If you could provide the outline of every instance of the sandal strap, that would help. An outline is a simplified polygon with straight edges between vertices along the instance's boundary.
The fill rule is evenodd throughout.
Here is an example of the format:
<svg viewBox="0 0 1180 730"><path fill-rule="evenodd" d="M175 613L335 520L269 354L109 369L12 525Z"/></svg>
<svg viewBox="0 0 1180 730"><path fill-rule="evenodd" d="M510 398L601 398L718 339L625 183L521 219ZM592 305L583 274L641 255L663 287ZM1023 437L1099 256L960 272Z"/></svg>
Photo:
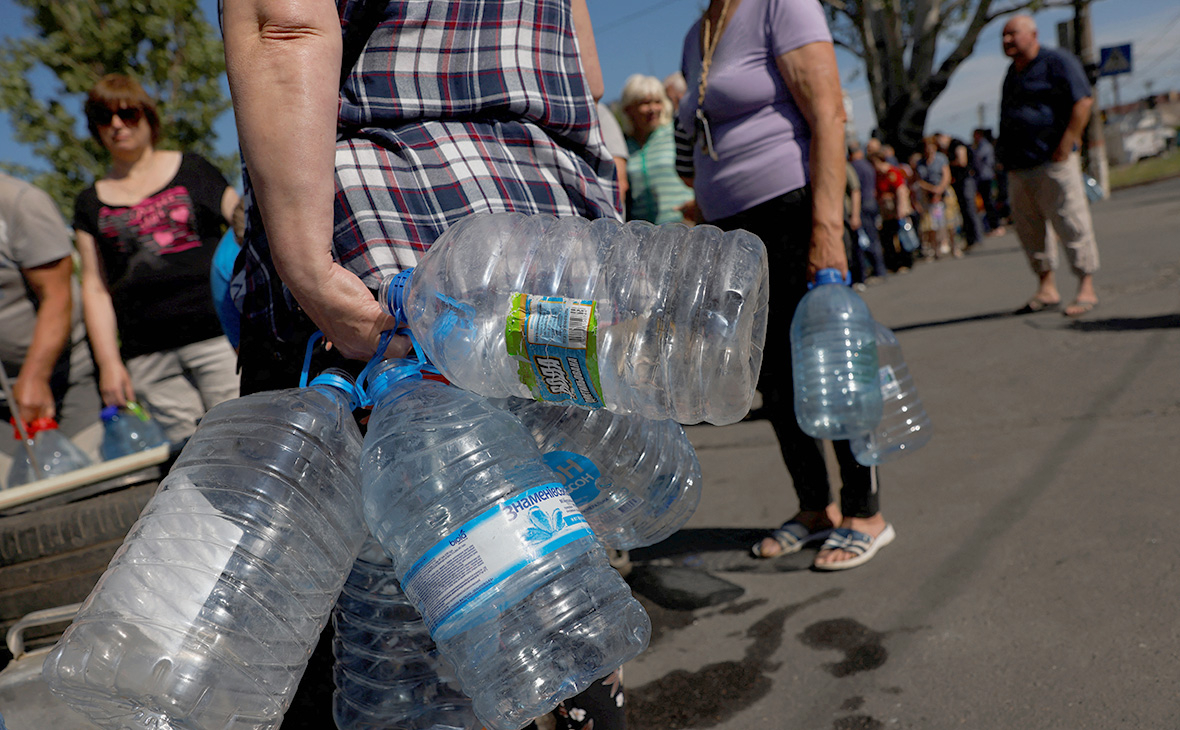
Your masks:
<svg viewBox="0 0 1180 730"><path fill-rule="evenodd" d="M874 538L866 533L848 528L836 528L822 545L819 551L832 550L842 550L858 556L864 554L872 545Z"/></svg>

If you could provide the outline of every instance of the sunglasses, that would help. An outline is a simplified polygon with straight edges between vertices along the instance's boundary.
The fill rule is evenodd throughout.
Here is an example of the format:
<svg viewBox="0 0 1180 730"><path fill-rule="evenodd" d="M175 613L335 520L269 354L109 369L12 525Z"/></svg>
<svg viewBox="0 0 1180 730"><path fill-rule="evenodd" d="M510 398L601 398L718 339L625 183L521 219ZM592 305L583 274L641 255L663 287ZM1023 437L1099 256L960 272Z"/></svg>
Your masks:
<svg viewBox="0 0 1180 730"><path fill-rule="evenodd" d="M138 107L124 107L117 110L113 110L103 107L94 111L92 117L95 124L99 126L109 126L112 122L114 116L118 116L125 126L136 126L143 117L143 110Z"/></svg>

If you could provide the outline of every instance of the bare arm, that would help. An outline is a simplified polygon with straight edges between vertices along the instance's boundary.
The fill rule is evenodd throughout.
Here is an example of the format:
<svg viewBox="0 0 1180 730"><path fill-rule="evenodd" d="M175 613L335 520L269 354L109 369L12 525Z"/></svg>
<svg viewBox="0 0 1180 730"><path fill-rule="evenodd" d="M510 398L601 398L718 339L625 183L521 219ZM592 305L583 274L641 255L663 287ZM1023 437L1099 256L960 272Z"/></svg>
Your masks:
<svg viewBox="0 0 1180 730"><path fill-rule="evenodd" d="M233 225L233 213L239 201L240 197L233 187L229 186L224 190L220 206L220 210L226 222L231 226Z"/></svg>
<svg viewBox="0 0 1180 730"><path fill-rule="evenodd" d="M71 287L72 259L68 256L53 262L22 270L23 277L38 303L32 339L13 387L13 394L20 417L26 423L42 417L52 418L56 416L54 399L50 386L50 380L55 364L69 341L72 302Z"/></svg>
<svg viewBox="0 0 1180 730"><path fill-rule="evenodd" d="M585 77L593 99L597 101L603 97L605 89L590 17L586 0L572 0L572 9L575 31L580 51L580 56Z"/></svg>
<svg viewBox="0 0 1180 730"><path fill-rule="evenodd" d="M118 343L117 321L111 296L102 272L95 240L91 234L77 229L75 243L81 259L81 285L84 317L95 363L99 371L99 385L104 405L123 405L136 399L129 374L121 358Z"/></svg>
<svg viewBox="0 0 1180 730"><path fill-rule="evenodd" d="M365 360L375 352L381 331L394 328L394 320L383 312L361 280L332 260L332 246L335 144L339 70L341 63L341 32L335 3L330 0L225 0L223 14L227 70L240 142L278 272L304 311L344 356Z"/></svg>
<svg viewBox="0 0 1180 730"><path fill-rule="evenodd" d="M845 148L844 125L846 120L834 47L830 42L817 42L800 47L778 57L777 64L792 96L811 129L810 169L813 204L813 224L809 262L809 277L822 268L835 268L846 274L848 269L843 240L843 198L845 183Z"/></svg>
<svg viewBox="0 0 1180 730"><path fill-rule="evenodd" d="M1067 159L1076 147L1080 147L1085 129L1089 121L1093 104L1093 97L1084 97L1075 103L1072 108L1069 122L1061 140L1052 157L1053 161L1061 161Z"/></svg>

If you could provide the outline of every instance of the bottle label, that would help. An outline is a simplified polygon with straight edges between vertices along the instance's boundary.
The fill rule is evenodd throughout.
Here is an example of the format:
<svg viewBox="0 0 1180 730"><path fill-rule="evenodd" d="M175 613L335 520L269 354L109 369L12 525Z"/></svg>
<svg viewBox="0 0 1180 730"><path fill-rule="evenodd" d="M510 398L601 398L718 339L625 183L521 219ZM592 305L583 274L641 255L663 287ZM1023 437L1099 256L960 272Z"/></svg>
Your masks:
<svg viewBox="0 0 1180 730"><path fill-rule="evenodd" d="M896 397L900 394L901 386L894 371L890 365L885 365L879 368L879 380L882 396L885 399Z"/></svg>
<svg viewBox="0 0 1180 730"><path fill-rule="evenodd" d="M596 303L591 300L577 300L556 296L543 296L513 293L506 325L506 341L508 354L520 361L518 376L538 400L573 403L583 407L598 408L602 406L596 349L597 329Z"/></svg>
<svg viewBox="0 0 1180 730"><path fill-rule="evenodd" d="M645 500L616 485L613 480L602 472L592 460L579 454L560 450L544 454L544 460L562 479L578 509L583 513L595 533L606 534L615 525L641 506ZM620 504L608 509L604 509L619 492L625 497Z"/></svg>
<svg viewBox="0 0 1180 730"><path fill-rule="evenodd" d="M494 589L523 568L566 545L580 539L595 539L590 527L563 485L551 481L494 506L443 538L412 565L402 581L405 592L414 598L432 634L439 640L448 637L447 626L495 595Z"/></svg>

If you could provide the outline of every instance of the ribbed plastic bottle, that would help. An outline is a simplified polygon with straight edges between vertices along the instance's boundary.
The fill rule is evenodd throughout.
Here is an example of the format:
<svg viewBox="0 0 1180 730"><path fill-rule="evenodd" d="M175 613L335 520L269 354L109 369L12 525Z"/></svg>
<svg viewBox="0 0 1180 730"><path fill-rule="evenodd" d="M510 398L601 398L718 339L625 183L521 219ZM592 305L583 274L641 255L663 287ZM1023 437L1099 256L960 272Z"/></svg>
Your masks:
<svg viewBox="0 0 1180 730"><path fill-rule="evenodd" d="M388 311L407 323L428 359L456 386L490 397L524 397L688 423L728 424L742 419L750 408L761 365L769 292L767 258L763 242L746 231L723 232L715 227L583 219L512 213L472 214L447 230L412 269L383 282L379 297Z"/></svg>
<svg viewBox="0 0 1180 730"><path fill-rule="evenodd" d="M883 404L883 418L871 432L852 439L851 444L856 461L867 466L878 465L914 451L927 443L931 436L931 421L921 402L900 345L890 328L876 323L876 338L879 363L879 383Z"/></svg>
<svg viewBox="0 0 1180 730"><path fill-rule="evenodd" d="M26 431L33 440L32 450L39 470L35 469L29 458L26 450L22 448L16 453L7 477L7 484L9 488L51 477L58 476L90 465L91 461L77 446L59 432L57 422L51 418L38 418L26 425ZM15 438L20 439L20 433L15 431Z"/></svg>
<svg viewBox="0 0 1180 730"><path fill-rule="evenodd" d="M701 494L701 471L694 449L682 427L672 420L653 421L639 416L623 415L604 410L589 410L571 406L550 405L526 399L501 399L495 403L513 413L529 428L548 465L558 474L598 538L606 547L624 550L650 545L669 537L686 523L697 507Z"/></svg>
<svg viewBox="0 0 1180 730"><path fill-rule="evenodd" d="M361 462L365 517L371 531L394 560L401 586L425 620L441 652L454 665L463 691L472 698L476 715L491 730L516 730L630 660L645 648L650 635L650 620L619 574L608 566L607 556L556 475L546 466L532 437L518 419L479 396L441 382L414 377L415 368L393 360L373 371L367 389L374 402Z"/></svg>
<svg viewBox="0 0 1180 730"><path fill-rule="evenodd" d="M852 289L844 285L841 273L835 269L823 269L817 273L814 287L802 299L795 310L790 329L792 356L795 415L800 428L807 434L816 438L839 440L850 439L870 431L881 420L882 406L875 335L875 323L866 304Z"/></svg>
<svg viewBox="0 0 1180 730"><path fill-rule="evenodd" d="M125 407L114 405L104 407L100 414L104 429L100 452L104 460L110 460L136 453L169 443L167 438L159 424L153 419L137 404L132 403Z"/></svg>
<svg viewBox="0 0 1180 730"><path fill-rule="evenodd" d="M407 730L430 730L436 728L471 730L479 726L469 698L462 693L450 664L441 657L422 617L402 591L392 561L371 536L365 543L333 611L335 668L334 677L333 714L337 730L374 730L392 728Z"/></svg>
<svg viewBox="0 0 1180 730"><path fill-rule="evenodd" d="M261 393L227 401L209 410L76 617L44 662L43 676L53 692L101 726L113 730L267 730L278 727L365 536L357 471L362 437L352 417L354 390L345 378L326 373L309 387Z"/></svg>

